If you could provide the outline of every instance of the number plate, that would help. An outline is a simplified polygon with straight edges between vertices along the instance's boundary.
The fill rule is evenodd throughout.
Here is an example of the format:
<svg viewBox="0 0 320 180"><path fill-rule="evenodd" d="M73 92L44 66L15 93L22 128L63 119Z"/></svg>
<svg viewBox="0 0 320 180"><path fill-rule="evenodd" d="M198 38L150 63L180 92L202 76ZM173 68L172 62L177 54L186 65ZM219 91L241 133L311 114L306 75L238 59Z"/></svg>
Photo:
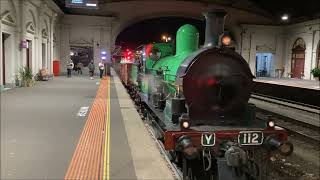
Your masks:
<svg viewBox="0 0 320 180"><path fill-rule="evenodd" d="M215 134L213 133L203 133L201 137L201 142L202 146L214 146L215 144Z"/></svg>
<svg viewBox="0 0 320 180"><path fill-rule="evenodd" d="M241 145L261 145L263 142L263 132L259 131L241 131L243 132L239 132L238 139L238 143Z"/></svg>

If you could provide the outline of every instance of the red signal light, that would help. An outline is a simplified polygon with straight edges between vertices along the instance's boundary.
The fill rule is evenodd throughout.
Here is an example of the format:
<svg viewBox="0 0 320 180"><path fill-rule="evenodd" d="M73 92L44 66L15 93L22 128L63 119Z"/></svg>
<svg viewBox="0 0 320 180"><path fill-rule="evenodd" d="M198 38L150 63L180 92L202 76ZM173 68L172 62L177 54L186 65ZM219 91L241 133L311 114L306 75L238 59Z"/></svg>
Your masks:
<svg viewBox="0 0 320 180"><path fill-rule="evenodd" d="M207 85L209 86L213 86L217 84L217 83L216 79L213 79L211 78L207 80Z"/></svg>
<svg viewBox="0 0 320 180"><path fill-rule="evenodd" d="M147 57L149 57L152 49L153 47L153 45L152 44L148 44L146 47L145 52Z"/></svg>

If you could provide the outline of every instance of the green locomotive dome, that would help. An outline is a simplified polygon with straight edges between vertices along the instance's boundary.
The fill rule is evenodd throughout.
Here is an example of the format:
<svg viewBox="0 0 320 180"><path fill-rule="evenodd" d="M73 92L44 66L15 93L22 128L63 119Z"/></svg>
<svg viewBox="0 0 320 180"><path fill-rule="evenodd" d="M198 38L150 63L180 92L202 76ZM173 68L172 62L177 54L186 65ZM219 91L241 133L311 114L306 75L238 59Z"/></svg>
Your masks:
<svg viewBox="0 0 320 180"><path fill-rule="evenodd" d="M154 75L156 70L164 70L164 80L168 82L168 86L170 86L170 84L174 84L174 83L176 79L176 75L178 68L185 59L187 57L193 52L197 50L198 49L199 41L199 33L197 29L192 25L188 24L181 26L177 32L176 37L176 54L172 56L168 56L164 58L160 59L155 63L154 63L152 68ZM175 87L169 87L169 91L172 93L176 92L175 91Z"/></svg>
<svg viewBox="0 0 320 180"><path fill-rule="evenodd" d="M187 24L182 26L178 29L176 36L176 54L178 55L182 53L189 53L194 51L198 49L199 41L199 33L197 29L193 25Z"/></svg>

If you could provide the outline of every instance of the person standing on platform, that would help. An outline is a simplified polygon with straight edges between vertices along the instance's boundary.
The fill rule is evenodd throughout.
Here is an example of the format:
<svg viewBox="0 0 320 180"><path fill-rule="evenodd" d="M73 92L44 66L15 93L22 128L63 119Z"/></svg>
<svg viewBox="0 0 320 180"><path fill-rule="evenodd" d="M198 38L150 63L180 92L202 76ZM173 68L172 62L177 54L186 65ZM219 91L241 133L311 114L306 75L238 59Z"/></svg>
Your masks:
<svg viewBox="0 0 320 180"><path fill-rule="evenodd" d="M104 68L104 63L101 61L100 60L99 66L100 74L100 78L104 77L103 76L104 69L105 67Z"/></svg>
<svg viewBox="0 0 320 180"><path fill-rule="evenodd" d="M67 73L68 77L71 77L71 74L74 67L74 64L72 60L71 59L67 65Z"/></svg>
<svg viewBox="0 0 320 180"><path fill-rule="evenodd" d="M77 62L77 69L78 75L81 74L82 76L82 69L83 65L80 61L78 64Z"/></svg>
<svg viewBox="0 0 320 180"><path fill-rule="evenodd" d="M93 61L93 59L88 66L90 75L91 80L92 79L95 79L93 78L95 67Z"/></svg>

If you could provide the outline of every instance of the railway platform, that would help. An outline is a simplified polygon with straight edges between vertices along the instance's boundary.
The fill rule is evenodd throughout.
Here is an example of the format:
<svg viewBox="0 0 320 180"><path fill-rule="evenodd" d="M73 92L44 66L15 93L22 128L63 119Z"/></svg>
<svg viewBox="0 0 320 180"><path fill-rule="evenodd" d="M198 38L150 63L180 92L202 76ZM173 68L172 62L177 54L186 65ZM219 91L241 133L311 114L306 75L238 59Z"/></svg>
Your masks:
<svg viewBox="0 0 320 180"><path fill-rule="evenodd" d="M315 80L307 80L291 78L273 78L259 77L254 80L256 82L271 84L287 86L292 87L304 88L309 89L320 90L320 82Z"/></svg>
<svg viewBox="0 0 320 180"><path fill-rule="evenodd" d="M40 82L31 88L17 88L1 92L1 179L90 179L94 180L103 179L159 179L166 180L174 179L173 175L166 162L144 124L116 74L113 72L113 76L100 79L91 80L87 77L81 76L73 76L72 78L58 77L48 82Z"/></svg>

